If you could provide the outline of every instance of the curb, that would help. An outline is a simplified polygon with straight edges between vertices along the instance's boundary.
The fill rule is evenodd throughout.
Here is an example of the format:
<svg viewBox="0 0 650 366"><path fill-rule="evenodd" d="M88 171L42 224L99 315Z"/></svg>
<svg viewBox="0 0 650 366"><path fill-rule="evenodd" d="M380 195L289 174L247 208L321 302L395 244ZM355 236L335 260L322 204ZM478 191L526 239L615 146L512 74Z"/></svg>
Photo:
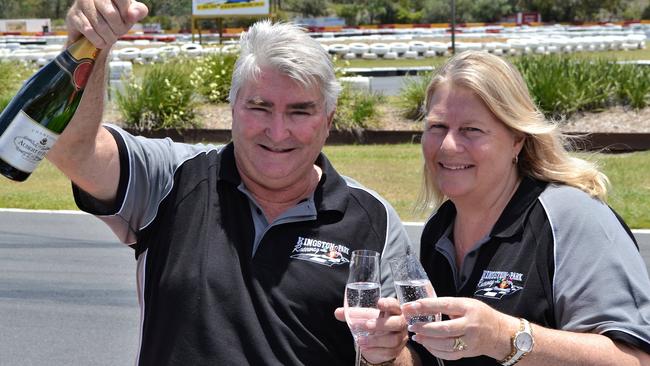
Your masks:
<svg viewBox="0 0 650 366"><path fill-rule="evenodd" d="M83 211L77 210L56 210L34 209L6 208L0 208L0 212L11 213L36 214L58 214L71 215L94 216L90 214ZM424 222L402 221L403 225L408 229L421 230L424 226ZM650 236L650 229L631 229L634 234L646 235Z"/></svg>
<svg viewBox="0 0 650 366"><path fill-rule="evenodd" d="M573 132L568 134L572 150L579 151L598 151L612 153L619 153L650 150L650 133L579 133ZM346 131L332 130L327 140L327 145L352 144L383 144L420 143L421 131L379 131L375 130L355 131ZM155 138L163 138L168 137L177 142L193 143L206 142L228 142L231 138L231 130L219 129L166 129L146 131L140 131L130 128L124 129L132 134Z"/></svg>

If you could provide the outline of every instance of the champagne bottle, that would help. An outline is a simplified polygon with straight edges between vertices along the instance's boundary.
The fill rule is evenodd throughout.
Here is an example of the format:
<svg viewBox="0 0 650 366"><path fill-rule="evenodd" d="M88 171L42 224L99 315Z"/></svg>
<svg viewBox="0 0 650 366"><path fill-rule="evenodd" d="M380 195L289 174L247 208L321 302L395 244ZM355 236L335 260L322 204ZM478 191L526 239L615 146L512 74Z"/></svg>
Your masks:
<svg viewBox="0 0 650 366"><path fill-rule="evenodd" d="M12 180L23 181L27 179L54 144L76 111L86 84L99 51L86 38L82 38L71 45L51 62L44 66L26 82L0 115L0 173Z"/></svg>

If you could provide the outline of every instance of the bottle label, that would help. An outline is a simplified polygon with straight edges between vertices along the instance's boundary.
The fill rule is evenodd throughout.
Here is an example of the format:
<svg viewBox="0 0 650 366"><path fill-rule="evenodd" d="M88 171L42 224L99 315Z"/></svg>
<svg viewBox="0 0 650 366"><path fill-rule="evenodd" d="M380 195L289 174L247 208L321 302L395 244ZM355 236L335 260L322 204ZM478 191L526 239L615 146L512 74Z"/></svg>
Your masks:
<svg viewBox="0 0 650 366"><path fill-rule="evenodd" d="M61 69L70 75L72 86L78 91L84 89L94 65L94 61L98 54L99 50L92 45L86 38L81 38L70 46L54 60Z"/></svg>
<svg viewBox="0 0 650 366"><path fill-rule="evenodd" d="M93 68L93 60L85 60L78 64L73 72L72 79L73 85L77 91L83 89L87 83L91 72Z"/></svg>
<svg viewBox="0 0 650 366"><path fill-rule="evenodd" d="M60 69L69 75L72 84L76 91L84 89L93 68L94 60L90 59L86 59L79 61L75 60L64 52L53 61L60 67Z"/></svg>
<svg viewBox="0 0 650 366"><path fill-rule="evenodd" d="M30 173L34 171L37 166L57 140L59 135L47 129L30 118L26 113L21 110L0 137L0 158L14 167L24 172Z"/></svg>

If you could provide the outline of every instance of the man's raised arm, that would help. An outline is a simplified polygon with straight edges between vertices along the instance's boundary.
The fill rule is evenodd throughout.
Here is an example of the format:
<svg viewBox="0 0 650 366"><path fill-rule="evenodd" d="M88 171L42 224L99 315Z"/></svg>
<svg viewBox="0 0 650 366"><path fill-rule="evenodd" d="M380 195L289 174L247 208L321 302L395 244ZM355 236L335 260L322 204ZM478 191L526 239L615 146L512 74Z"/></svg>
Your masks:
<svg viewBox="0 0 650 366"><path fill-rule="evenodd" d="M46 157L83 190L94 197L107 203L112 202L115 198L120 176L120 169L117 145L111 134L101 126L106 86L106 65L111 46L138 21L145 17L148 11L144 4L129 0L76 0L67 13L66 23L68 30L68 45L83 35L98 48L102 50L96 60L94 69L87 84L77 112Z"/></svg>

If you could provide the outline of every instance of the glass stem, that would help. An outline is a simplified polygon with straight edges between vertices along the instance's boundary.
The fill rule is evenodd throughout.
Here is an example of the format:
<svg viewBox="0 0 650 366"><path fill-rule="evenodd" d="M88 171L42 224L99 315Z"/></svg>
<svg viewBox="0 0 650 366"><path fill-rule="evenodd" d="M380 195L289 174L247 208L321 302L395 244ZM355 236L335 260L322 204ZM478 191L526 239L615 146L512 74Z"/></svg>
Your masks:
<svg viewBox="0 0 650 366"><path fill-rule="evenodd" d="M360 348L358 342L355 340L355 361L355 366L360 366L361 354Z"/></svg>

